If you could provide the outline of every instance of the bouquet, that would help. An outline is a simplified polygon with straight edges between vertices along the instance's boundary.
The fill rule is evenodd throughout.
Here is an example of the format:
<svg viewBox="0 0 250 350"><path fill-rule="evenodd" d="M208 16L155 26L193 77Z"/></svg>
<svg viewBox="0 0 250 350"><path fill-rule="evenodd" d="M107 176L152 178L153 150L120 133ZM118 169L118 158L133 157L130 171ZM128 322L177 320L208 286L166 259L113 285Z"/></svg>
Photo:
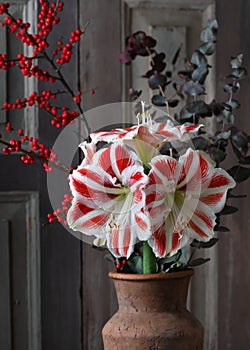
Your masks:
<svg viewBox="0 0 250 350"><path fill-rule="evenodd" d="M97 247L106 245L110 253L107 257L113 261L120 272L149 273L176 271L203 263L210 259L192 259L193 253L188 258L186 250L190 245L195 248L214 246L218 239L214 237L216 231L228 230L220 225L220 216L238 210L231 206L225 206L228 195L238 182L245 180L249 175L249 169L240 165L249 163L247 155L248 147L248 136L232 125L234 121L233 111L240 105L233 95L239 90L240 82L246 75L246 70L242 65L242 54L231 60L232 74L227 77L233 82L225 85L224 89L229 95L227 102L205 101L205 81L211 67L207 59L214 51L217 29L217 21L211 20L201 34L202 45L193 53L190 61L186 61L187 70L179 73L177 82L172 80L169 72L163 73L166 66L164 53L159 53L155 50L156 40L140 31L133 34L126 39L126 50L119 56L122 63L129 64L138 56L149 56L151 68L144 76L153 92L152 104L166 108L166 112L160 112L160 116L142 101L135 103L136 125L91 133L89 142L84 141L80 146L84 154L84 160L70 176L70 184L73 200L67 215L67 221L70 229L95 237L94 243ZM231 144L240 162L228 171L221 168L218 164L226 158L226 146ZM216 118L218 125L222 125L214 135L209 135L201 121L212 116ZM173 114L169 109L177 107L180 100L184 100L186 95L188 102L178 113ZM131 100L138 101L142 92L131 88L130 94ZM167 98L167 85L173 85L177 98Z"/></svg>

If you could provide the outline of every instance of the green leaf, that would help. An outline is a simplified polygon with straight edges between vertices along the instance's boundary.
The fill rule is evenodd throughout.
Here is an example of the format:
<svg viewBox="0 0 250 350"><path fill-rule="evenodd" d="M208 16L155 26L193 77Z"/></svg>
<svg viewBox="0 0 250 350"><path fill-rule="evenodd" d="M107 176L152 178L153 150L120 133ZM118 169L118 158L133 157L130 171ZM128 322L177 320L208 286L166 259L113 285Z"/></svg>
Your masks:
<svg viewBox="0 0 250 350"><path fill-rule="evenodd" d="M193 267L198 266L204 264L209 261L210 261L210 258L199 258L192 260L189 264L190 267Z"/></svg>
<svg viewBox="0 0 250 350"><path fill-rule="evenodd" d="M210 27L207 27L203 29L200 36L200 40L205 43L213 43L215 41L215 37L213 31Z"/></svg>
<svg viewBox="0 0 250 350"><path fill-rule="evenodd" d="M228 131L224 132L222 132L217 134L212 138L216 141L221 140L221 139L226 140L230 137L231 133L231 130Z"/></svg>
<svg viewBox="0 0 250 350"><path fill-rule="evenodd" d="M192 139L192 141L194 145L195 149L202 150L206 150L208 144L208 140L203 137L199 136L200 137L196 137Z"/></svg>
<svg viewBox="0 0 250 350"><path fill-rule="evenodd" d="M244 195L234 195L231 191L231 189L228 193L227 197L230 198L235 198L236 199L241 198L245 198L248 196L243 194Z"/></svg>
<svg viewBox="0 0 250 350"><path fill-rule="evenodd" d="M244 181L248 179L250 176L250 168L243 167L241 166L235 166L228 170L228 172L235 180L235 181L239 183Z"/></svg>
<svg viewBox="0 0 250 350"><path fill-rule="evenodd" d="M167 81L167 79L165 75L159 74L155 74L153 75L148 79L149 87L152 89L158 89L159 87L159 86L163 88L165 85Z"/></svg>
<svg viewBox="0 0 250 350"><path fill-rule="evenodd" d="M218 124L219 123L233 124L234 122L234 118L235 120L234 116L231 111L224 109L217 117Z"/></svg>
<svg viewBox="0 0 250 350"><path fill-rule="evenodd" d="M173 108L177 106L179 104L179 100L177 99L172 99L168 101L168 103L169 107Z"/></svg>
<svg viewBox="0 0 250 350"><path fill-rule="evenodd" d="M111 253L109 253L105 255L104 258L108 261L114 263L115 263L115 259Z"/></svg>
<svg viewBox="0 0 250 350"><path fill-rule="evenodd" d="M209 248L213 246L217 243L219 239L217 238L211 238L210 240L206 242L202 242L195 239L194 239L190 245L193 247L201 249L199 248Z"/></svg>
<svg viewBox="0 0 250 350"><path fill-rule="evenodd" d="M240 160L240 164L249 165L250 163L250 156L245 157L244 159Z"/></svg>
<svg viewBox="0 0 250 350"><path fill-rule="evenodd" d="M200 50L195 50L193 54L192 55L191 59L191 63L197 66L198 67L202 67L200 66L206 67L208 66L207 59L204 54L199 51Z"/></svg>
<svg viewBox="0 0 250 350"><path fill-rule="evenodd" d="M199 84L195 82L191 81L190 81L186 83L185 82L183 89L183 90L187 95L192 96L197 96L205 93L205 88Z"/></svg>
<svg viewBox="0 0 250 350"><path fill-rule="evenodd" d="M211 146L209 148L209 154L214 161L218 164L222 162L226 157L226 153L224 151L217 147Z"/></svg>
<svg viewBox="0 0 250 350"><path fill-rule="evenodd" d="M241 67L237 69L233 69L232 73L233 77L235 77L237 79L242 80L240 79L245 79L247 76L247 69L245 68Z"/></svg>
<svg viewBox="0 0 250 350"><path fill-rule="evenodd" d="M203 54L208 56L213 54L215 50L215 45L212 43L205 43L201 45L199 49L200 52L203 53Z"/></svg>
<svg viewBox="0 0 250 350"><path fill-rule="evenodd" d="M225 205L225 206L221 212L220 211L220 215L230 215L238 211L238 208L231 206Z"/></svg>
<svg viewBox="0 0 250 350"><path fill-rule="evenodd" d="M214 230L218 232L228 232L231 230L227 228L228 227L220 226L216 226Z"/></svg>
<svg viewBox="0 0 250 350"><path fill-rule="evenodd" d="M170 257L168 257L160 259L160 263L163 264L171 264L176 262L180 259L181 255L181 251L178 251L177 253Z"/></svg>
<svg viewBox="0 0 250 350"><path fill-rule="evenodd" d="M231 106L232 109L236 109L240 107L240 105L239 101L238 101L234 99L230 100L226 103L230 106Z"/></svg>
<svg viewBox="0 0 250 350"><path fill-rule="evenodd" d="M235 84L226 84L224 87L224 91L230 94L232 94L238 92L240 88L240 84L238 82Z"/></svg>
<svg viewBox="0 0 250 350"><path fill-rule="evenodd" d="M152 104L156 105L157 106L166 106L167 104L167 98L165 96L159 95L154 95L152 98Z"/></svg>
<svg viewBox="0 0 250 350"><path fill-rule="evenodd" d="M191 76L193 81L196 82L203 84L205 82L206 76L207 76L209 72L207 67L201 66L202 67L198 67L193 71Z"/></svg>
<svg viewBox="0 0 250 350"><path fill-rule="evenodd" d="M143 261L142 256L138 256L137 254L137 256L133 256L128 259L123 271L126 273L131 273L142 274L143 272Z"/></svg>
<svg viewBox="0 0 250 350"><path fill-rule="evenodd" d="M243 54L240 54L236 57L232 57L231 61L230 62L232 68L235 69L236 69L242 66L243 60Z"/></svg>

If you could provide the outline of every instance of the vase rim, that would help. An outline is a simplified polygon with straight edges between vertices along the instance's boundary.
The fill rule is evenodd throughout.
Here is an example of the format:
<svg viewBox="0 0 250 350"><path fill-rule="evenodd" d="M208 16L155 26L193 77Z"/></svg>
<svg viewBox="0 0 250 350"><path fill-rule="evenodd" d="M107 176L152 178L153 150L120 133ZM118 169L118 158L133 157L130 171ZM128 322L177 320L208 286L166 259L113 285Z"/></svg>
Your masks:
<svg viewBox="0 0 250 350"><path fill-rule="evenodd" d="M194 270L189 268L185 270L176 272L163 273L147 274L133 274L117 272L115 271L109 272L109 277L113 279L121 280L136 281L156 280L177 279L191 276L194 274Z"/></svg>

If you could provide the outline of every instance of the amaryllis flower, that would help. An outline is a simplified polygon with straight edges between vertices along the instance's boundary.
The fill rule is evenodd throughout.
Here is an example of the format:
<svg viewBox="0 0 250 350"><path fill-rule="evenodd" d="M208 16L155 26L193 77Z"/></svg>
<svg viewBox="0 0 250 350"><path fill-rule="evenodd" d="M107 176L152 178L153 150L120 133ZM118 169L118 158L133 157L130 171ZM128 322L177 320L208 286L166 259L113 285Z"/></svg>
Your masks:
<svg viewBox="0 0 250 350"><path fill-rule="evenodd" d="M161 135L168 142L180 141L183 142L190 140L192 137L196 135L198 131L204 125L200 124L197 124L187 123L180 125L175 126L171 123L173 122L167 123L157 123L155 122L152 126L153 131L155 135Z"/></svg>
<svg viewBox="0 0 250 350"><path fill-rule="evenodd" d="M200 125L188 123L182 125L174 126L172 122L163 123L159 123L152 121L149 117L149 121L143 124L137 125L127 128L119 128L108 131L96 132L90 135L91 139L94 144L98 144L96 143L102 141L109 143L114 142L121 140L127 140L138 139L146 143L149 143L151 146L159 148L163 143L167 142L182 141L186 141L195 135L198 131L203 125L199 124Z"/></svg>
<svg viewBox="0 0 250 350"><path fill-rule="evenodd" d="M149 178L144 173L142 165L135 153L127 150L126 146L118 142L106 148L100 150L95 153L90 164L85 164L81 165L74 171L70 177L70 187L74 198L70 209L67 216L68 225L73 230L82 232L87 235L93 235L102 241L106 239L109 250L117 257L124 256L129 257L133 251L134 245L137 240L147 240L151 234L149 217L144 213L145 203L145 197L144 188Z"/></svg>
<svg viewBox="0 0 250 350"><path fill-rule="evenodd" d="M220 168L216 168L206 159L199 152L188 149L186 153L177 160L169 156L159 155L152 159L151 164L151 169L149 173L149 183L146 188L147 200L147 208L150 214L152 223L152 236L149 242L156 256L162 257L168 254L172 255L195 239L202 241L208 241L214 234L214 230L216 215L223 209L226 200L227 190L235 186L235 182L229 174L224 170Z"/></svg>

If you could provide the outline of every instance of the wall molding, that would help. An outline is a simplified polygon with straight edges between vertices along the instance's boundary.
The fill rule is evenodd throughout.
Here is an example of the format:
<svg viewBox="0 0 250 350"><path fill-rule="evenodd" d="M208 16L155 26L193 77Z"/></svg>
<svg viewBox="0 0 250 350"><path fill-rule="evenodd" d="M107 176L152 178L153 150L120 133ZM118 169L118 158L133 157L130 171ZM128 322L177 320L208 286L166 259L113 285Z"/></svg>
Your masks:
<svg viewBox="0 0 250 350"><path fill-rule="evenodd" d="M10 270L11 287L13 287L13 280L15 277L20 278L19 274L21 273L26 275L26 286L25 284L27 300L27 319L26 332L28 339L25 340L28 345L28 350L41 350L41 315L40 284L40 246L39 223L39 197L37 192L23 191L13 191L7 192L0 192L0 203L1 211L0 218L4 222L9 222L9 239L10 269L13 269L13 254L25 254L25 271L14 272ZM13 242L20 232L17 232L19 228L25 233L24 244L26 248L24 252L15 250ZM11 301L10 307L13 307L18 301L12 300ZM20 220L20 215L22 219L20 228L19 221L15 224L15 220ZM10 291L11 298L13 298L13 291ZM21 209L23 214L18 214ZM23 222L25 222L25 227L23 227ZM17 331L12 326L12 330ZM16 321L13 319L12 323ZM19 349L14 347L13 347L13 349Z"/></svg>

